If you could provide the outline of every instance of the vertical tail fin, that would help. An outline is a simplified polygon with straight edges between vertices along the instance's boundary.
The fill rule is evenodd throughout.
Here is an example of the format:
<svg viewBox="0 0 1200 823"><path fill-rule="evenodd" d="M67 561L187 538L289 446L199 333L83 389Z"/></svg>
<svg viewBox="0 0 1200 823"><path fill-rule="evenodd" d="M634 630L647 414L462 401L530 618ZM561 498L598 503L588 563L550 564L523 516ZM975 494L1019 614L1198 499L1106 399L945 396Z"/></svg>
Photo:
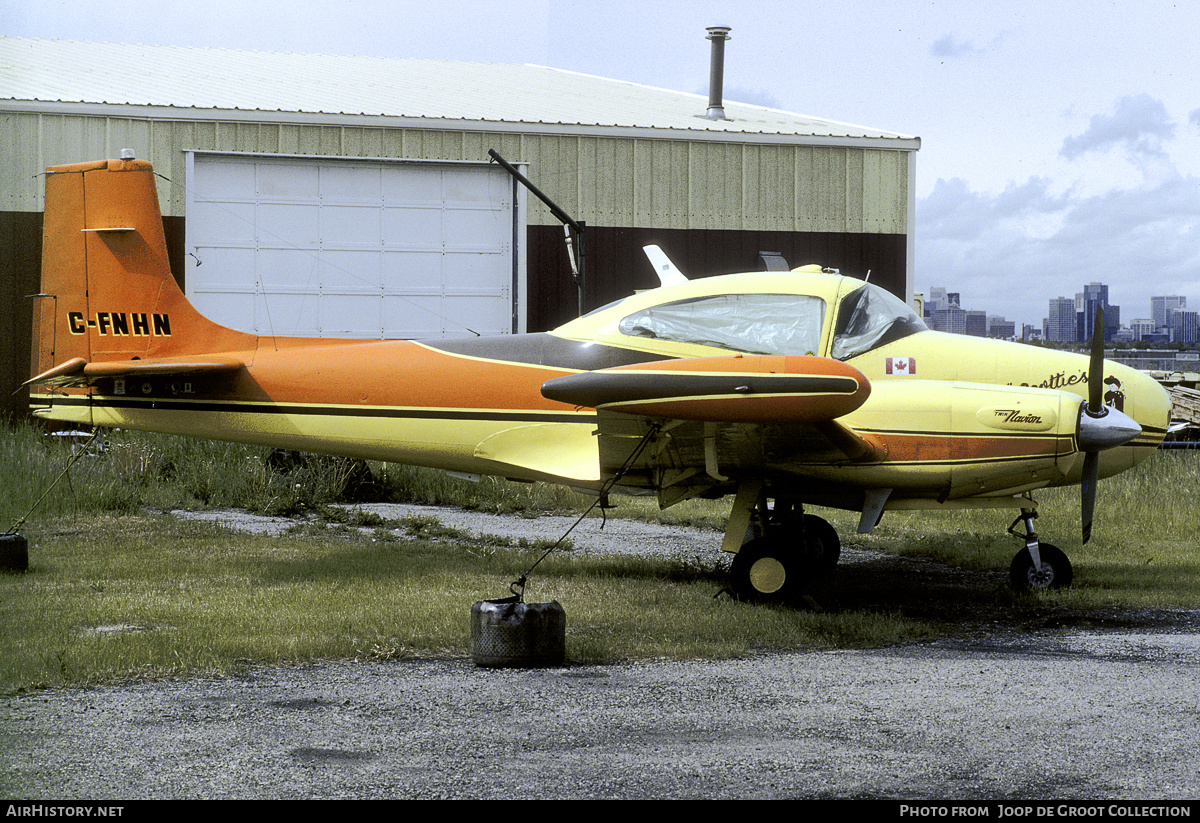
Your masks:
<svg viewBox="0 0 1200 823"><path fill-rule="evenodd" d="M189 304L170 272L152 165L144 160L109 160L47 168L41 291L34 308L33 373L37 375L77 357L89 362L170 357L177 355L253 349L257 337L222 327L202 316Z"/></svg>

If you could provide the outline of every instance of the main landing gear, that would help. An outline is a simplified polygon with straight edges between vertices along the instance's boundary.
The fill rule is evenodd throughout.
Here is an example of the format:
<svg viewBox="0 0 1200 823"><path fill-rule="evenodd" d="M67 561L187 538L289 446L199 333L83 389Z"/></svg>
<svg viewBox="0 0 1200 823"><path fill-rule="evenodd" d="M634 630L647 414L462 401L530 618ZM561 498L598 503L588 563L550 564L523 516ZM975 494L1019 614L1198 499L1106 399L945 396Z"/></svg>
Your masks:
<svg viewBox="0 0 1200 823"><path fill-rule="evenodd" d="M832 572L840 556L840 541L834 528L822 518L804 514L800 505L776 501L774 508L768 508L764 500L755 512L750 525L744 532L744 541L731 564L731 586L736 597L741 600L769 603L787 603L803 595L809 581Z"/></svg>
<svg viewBox="0 0 1200 823"><path fill-rule="evenodd" d="M1036 510L1022 509L1021 515L1010 525L1007 532L1024 540L1025 546L1013 559L1010 569L1010 580L1013 588L1019 590L1060 588L1069 586L1073 579L1073 570L1067 555L1051 544L1040 542L1033 528L1033 521L1037 516ZM1016 524L1024 522L1026 534L1022 535L1015 531Z"/></svg>

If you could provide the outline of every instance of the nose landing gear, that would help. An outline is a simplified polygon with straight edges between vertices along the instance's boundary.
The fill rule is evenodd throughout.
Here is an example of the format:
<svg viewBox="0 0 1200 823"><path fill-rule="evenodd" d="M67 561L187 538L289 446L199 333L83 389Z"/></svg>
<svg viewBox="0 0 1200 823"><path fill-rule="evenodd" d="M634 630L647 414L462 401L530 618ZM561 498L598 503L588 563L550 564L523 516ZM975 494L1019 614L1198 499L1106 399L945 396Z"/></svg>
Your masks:
<svg viewBox="0 0 1200 823"><path fill-rule="evenodd" d="M1040 542L1033 528L1033 521L1037 516L1036 510L1022 509L1021 514L1008 528L1008 533L1024 540L1025 546L1013 559L1010 569L1010 583L1018 591L1069 587L1073 579L1073 570L1067 555L1053 545ZM1024 522L1026 534L1022 535L1015 531L1016 524Z"/></svg>

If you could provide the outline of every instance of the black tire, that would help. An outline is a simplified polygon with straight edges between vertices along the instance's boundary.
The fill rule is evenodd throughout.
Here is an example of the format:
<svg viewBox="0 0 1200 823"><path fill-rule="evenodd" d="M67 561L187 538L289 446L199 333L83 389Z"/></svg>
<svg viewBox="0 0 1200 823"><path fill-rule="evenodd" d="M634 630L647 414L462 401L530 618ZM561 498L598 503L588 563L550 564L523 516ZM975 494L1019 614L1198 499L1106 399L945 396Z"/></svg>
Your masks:
<svg viewBox="0 0 1200 823"><path fill-rule="evenodd" d="M1041 573L1035 572L1031 556L1028 549L1023 549L1015 556L1010 569L1010 578L1013 588L1019 590L1066 588L1073 582L1073 569L1068 557L1055 546L1045 543L1040 543L1039 552L1042 568Z"/></svg>
<svg viewBox="0 0 1200 823"><path fill-rule="evenodd" d="M804 527L808 542L806 549L806 554L810 555L813 566L818 572L828 573L834 570L840 558L840 540L836 531L826 520L815 515L804 515Z"/></svg>
<svg viewBox="0 0 1200 823"><path fill-rule="evenodd" d="M763 603L787 603L803 593L805 585L805 576L802 570L803 563L797 552L791 550L786 541L774 536L765 536L746 543L735 556L730 567L731 585L738 600Z"/></svg>
<svg viewBox="0 0 1200 823"><path fill-rule="evenodd" d="M834 527L821 517L814 515L803 515L804 541L802 545L799 532L796 528L785 525L773 525L768 527L766 536L779 540L805 564L810 572L817 574L831 573L835 569L840 557L840 539ZM757 538L753 525L748 529L743 541L743 547Z"/></svg>

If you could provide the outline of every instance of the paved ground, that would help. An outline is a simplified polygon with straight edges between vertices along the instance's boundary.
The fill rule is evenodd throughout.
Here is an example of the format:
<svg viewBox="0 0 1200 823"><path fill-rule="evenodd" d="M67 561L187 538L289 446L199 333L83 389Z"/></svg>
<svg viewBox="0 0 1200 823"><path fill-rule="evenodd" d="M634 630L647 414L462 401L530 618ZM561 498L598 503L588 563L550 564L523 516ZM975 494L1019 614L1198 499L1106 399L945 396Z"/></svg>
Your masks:
<svg viewBox="0 0 1200 823"><path fill-rule="evenodd" d="M876 650L766 655L738 661L665 663L521 671L476 669L469 661L350 663L248 670L238 677L51 693L0 699L0 785L25 799L250 798L762 798L860 797L926 799L1200 799L1200 637L1193 614L1145 619L1150 629L995 637ZM497 522L463 526L441 511L443 523L499 534ZM661 536L665 551L683 550L668 533ZM514 526L527 535L533 521L523 520ZM585 534L575 544L591 551Z"/></svg>
<svg viewBox="0 0 1200 823"><path fill-rule="evenodd" d="M234 678L43 694L0 702L4 768L26 798L86 799L191 798L751 798L854 797L929 799L1183 799L1200 797L1199 709L1200 647L1196 634L1098 635L991 643L919 645L886 650L775 655L740 661L672 663L523 671L475 669L469 662L349 663L256 670Z"/></svg>

